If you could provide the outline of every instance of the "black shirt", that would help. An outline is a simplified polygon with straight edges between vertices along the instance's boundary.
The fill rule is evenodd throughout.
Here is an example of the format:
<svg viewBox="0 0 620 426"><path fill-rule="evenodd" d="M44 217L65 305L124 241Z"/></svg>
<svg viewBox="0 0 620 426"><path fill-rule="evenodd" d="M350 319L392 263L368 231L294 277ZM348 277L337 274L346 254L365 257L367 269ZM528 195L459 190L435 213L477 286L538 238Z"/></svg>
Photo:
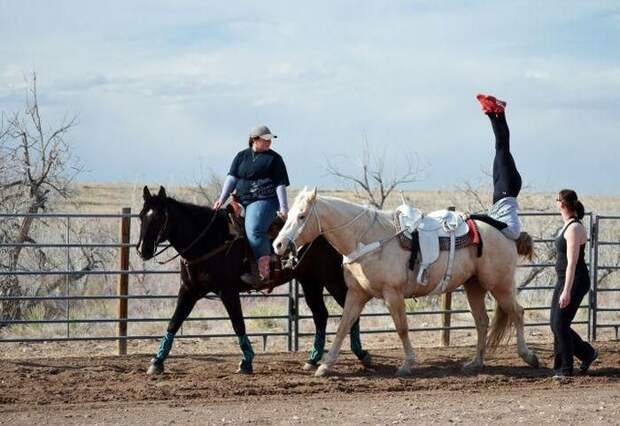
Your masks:
<svg viewBox="0 0 620 426"><path fill-rule="evenodd" d="M254 152L251 148L247 148L236 155L232 163L230 170L228 174L238 179L236 186L236 193L242 203L247 204L260 199L276 197L276 188L281 185L290 185L285 164L281 156L273 150L269 150L262 152Z"/></svg>
<svg viewBox="0 0 620 426"><path fill-rule="evenodd" d="M568 261L567 256L567 243L564 235L569 226L570 226L574 223L582 223L578 220L573 218L565 227L555 241L555 246L557 254L555 269L557 274L560 278L565 278ZM581 245L580 244L578 257L576 265L575 276L576 279L584 276L589 278L589 274L587 266L585 262L585 243Z"/></svg>

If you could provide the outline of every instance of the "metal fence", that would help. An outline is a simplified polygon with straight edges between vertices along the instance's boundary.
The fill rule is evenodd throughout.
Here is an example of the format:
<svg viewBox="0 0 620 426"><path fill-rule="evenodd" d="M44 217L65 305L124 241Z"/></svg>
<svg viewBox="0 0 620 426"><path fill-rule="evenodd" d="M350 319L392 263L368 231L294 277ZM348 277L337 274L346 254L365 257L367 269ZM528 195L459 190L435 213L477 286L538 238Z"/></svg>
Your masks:
<svg viewBox="0 0 620 426"><path fill-rule="evenodd" d="M139 294L131 291L130 277L176 276L179 272L176 268L162 269L149 262L149 268L138 268L130 266L129 257L136 238L131 238L131 223L137 216L131 214L130 209L126 208L119 214L41 214L31 215L37 220L55 220L64 222L64 242L25 242L18 245L30 249L55 249L64 250L64 266L52 270L34 269L10 271L0 269L0 279L7 277L34 277L39 279L50 276L64 277L64 291L53 294L25 294L18 296L0 295L0 303L29 302L35 304L47 301L64 302L64 315L51 318L26 318L4 321L5 336L0 338L0 342L27 342L89 340L116 340L120 354L126 353L128 339L157 339L161 334L127 333L130 324L166 323L170 317L137 317L128 314L130 304L176 299L176 294ZM613 328L618 338L619 320L600 320L607 315L620 312L620 305L599 306L599 294L620 291L617 286L599 286L598 279L602 271L607 275L620 269L619 265L602 263L601 249L620 246L618 237L607 240L599 238L602 234L609 234L612 225L620 226L620 216L605 216L589 213L584 223L589 231L587 258L592 276L592 289L587 303L579 309L587 311L587 319L574 322L586 326L589 339L597 339L597 330ZM253 294L241 294L244 301L259 299L281 302L285 312L263 314L245 315L245 320L274 321L284 323L278 332L270 328L247 333L250 336L262 337L264 346L268 337L285 338L288 351L299 349L300 339L314 334L302 331L303 323L312 320L311 315L301 313L300 301L304 297L297 282L291 282L277 293L268 296ZM407 311L410 316L440 316L440 325L409 328L413 332L439 332L443 345L450 345L450 331L475 329L472 323L464 324L454 324L453 318L457 315L469 313L467 308L457 309L452 308L452 294L442 295L441 307ZM119 231L118 242L97 242L71 241L72 229L77 220L109 220ZM118 268L106 269L76 270L73 265L71 251L75 249L104 249L117 251ZM105 294L72 294L71 279L77 275L85 277L92 276L116 277L116 291ZM72 314L72 306L76 303L85 301L102 302L117 301L116 316L75 318ZM11 335L5 331L20 325L39 326L47 324L64 326L64 333L51 335ZM75 324L108 324L117 325L114 333L91 335L71 332ZM388 311L362 314L362 333L389 333L394 329L384 327L374 328L364 327L364 319L390 316ZM216 333L192 332L184 333L182 328L177 338L211 338L234 337L233 333L226 332ZM547 285L524 286L518 282L520 292L541 292L550 293L553 289L552 281L547 280ZM227 316L211 316L200 315L188 317L187 322L208 322L229 321ZM546 217L560 222L558 215L551 213L524 213L520 216L525 220L539 220ZM522 271L534 268L540 271L553 267L553 262L518 265ZM529 306L525 305L526 312L549 312L549 304ZM533 240L537 246L553 244L553 238L540 238ZM548 322L539 320L525 322L528 327L548 326ZM30 215L0 214L0 220L22 218ZM17 247L17 243L5 242L0 244L0 251ZM464 297L461 289L454 292L456 297ZM170 284L170 288L176 290L178 284ZM332 318L340 315L330 314Z"/></svg>

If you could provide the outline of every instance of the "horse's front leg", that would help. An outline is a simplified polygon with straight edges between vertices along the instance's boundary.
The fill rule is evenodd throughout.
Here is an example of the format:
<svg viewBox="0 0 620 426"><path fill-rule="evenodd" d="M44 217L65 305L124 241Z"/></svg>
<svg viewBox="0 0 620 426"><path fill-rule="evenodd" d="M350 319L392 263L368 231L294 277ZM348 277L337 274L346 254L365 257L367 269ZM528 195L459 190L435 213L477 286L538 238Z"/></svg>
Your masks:
<svg viewBox="0 0 620 426"><path fill-rule="evenodd" d="M169 322L166 334L162 337L158 351L152 359L151 364L147 371L148 375L158 375L164 373L164 362L168 356L173 344L174 337L187 317L188 317L200 296L197 292L193 291L184 283L182 283L179 290L176 307L173 316Z"/></svg>
<svg viewBox="0 0 620 426"><path fill-rule="evenodd" d="M227 290L222 291L221 299L232 323L233 328L238 340L243 356L236 373L247 374L253 374L253 367L252 362L255 355L250 341L246 333L246 329L240 300L239 292L228 288L229 287L223 287Z"/></svg>
<svg viewBox="0 0 620 426"><path fill-rule="evenodd" d="M365 367L370 367L372 362L371 356L369 352L363 349L360 332L360 323L359 318L352 326L350 332L350 344L351 350ZM329 292L337 303L342 307L344 307L347 291L347 287L342 278L341 280L329 281L327 282L326 286ZM343 273L340 270L339 273Z"/></svg>
<svg viewBox="0 0 620 426"><path fill-rule="evenodd" d="M352 326L359 317L365 305L370 298L365 292L356 286L348 290L346 297L343 313L337 331L336 336L327 355L325 356L321 365L314 374L319 377L327 375L337 359L341 346L345 337L351 329Z"/></svg>
<svg viewBox="0 0 620 426"><path fill-rule="evenodd" d="M400 292L390 288L386 288L383 293L383 297L393 319L397 333L402 343L405 357L403 362L396 375L403 376L407 376L411 374L411 369L415 359L415 354L409 338L408 323L406 313L406 308L404 300L404 296Z"/></svg>

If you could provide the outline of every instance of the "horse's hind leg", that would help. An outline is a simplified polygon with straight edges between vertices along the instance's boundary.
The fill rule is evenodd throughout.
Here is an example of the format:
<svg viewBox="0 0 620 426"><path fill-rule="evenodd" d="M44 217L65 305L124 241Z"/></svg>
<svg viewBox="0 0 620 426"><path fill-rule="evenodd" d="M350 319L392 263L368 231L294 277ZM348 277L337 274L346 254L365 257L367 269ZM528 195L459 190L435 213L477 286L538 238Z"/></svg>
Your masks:
<svg viewBox="0 0 620 426"><path fill-rule="evenodd" d="M517 341L518 353L523 360L529 365L535 368L539 368L539 361L535 353L527 346L524 335L524 308L515 300L515 309L516 313L515 318L515 324Z"/></svg>
<svg viewBox="0 0 620 426"><path fill-rule="evenodd" d="M315 335L313 344L309 354L309 358L304 365L303 370L311 370L317 367L322 357L324 352L326 333L326 328L328 316L328 312L323 299L323 286L315 282L310 282L306 280L299 280L303 289L306 303L311 310L315 327Z"/></svg>
<svg viewBox="0 0 620 426"><path fill-rule="evenodd" d="M476 353L473 359L462 366L465 371L474 371L483 367L487 333L489 322L489 318L486 311L485 300L486 291L477 281L470 281L465 284L465 289L473 318L475 322L477 333L477 342Z"/></svg>
<svg viewBox="0 0 620 426"><path fill-rule="evenodd" d="M230 287L222 286L221 299L232 323L233 329L238 339L239 344L243 357L236 372L243 374L253 374L253 369L252 361L255 355L250 341L246 333L246 329L240 299L239 292Z"/></svg>
<svg viewBox="0 0 620 426"><path fill-rule="evenodd" d="M396 374L399 376L407 376L411 374L411 369L415 359L415 354L409 338L407 317L406 314L406 308L403 295L392 289L387 289L383 294L384 299L387 306L394 321L395 327L403 346L405 357L403 363Z"/></svg>
<svg viewBox="0 0 620 426"><path fill-rule="evenodd" d="M510 281L510 287L492 289L492 293L496 299L500 310L504 312L497 311L495 315L507 315L514 324L516 331L518 355L529 365L537 369L540 364L535 353L529 349L525 341L524 332L524 308L518 303L514 289L514 282Z"/></svg>
<svg viewBox="0 0 620 426"><path fill-rule="evenodd" d="M322 363L315 373L318 377L327 375L337 359L341 346L345 337L354 323L358 319L363 308L370 298L365 292L358 288L351 288L347 293L343 313L334 340L328 353L324 358Z"/></svg>

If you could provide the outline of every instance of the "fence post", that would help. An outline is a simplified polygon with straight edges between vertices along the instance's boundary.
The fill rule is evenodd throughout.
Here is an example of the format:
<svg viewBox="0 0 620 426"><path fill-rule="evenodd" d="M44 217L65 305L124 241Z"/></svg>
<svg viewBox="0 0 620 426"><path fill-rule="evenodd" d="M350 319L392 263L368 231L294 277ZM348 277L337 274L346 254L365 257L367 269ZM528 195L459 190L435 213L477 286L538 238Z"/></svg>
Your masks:
<svg viewBox="0 0 620 426"><path fill-rule="evenodd" d="M293 303L295 308L294 313L295 311L294 324L294 350L295 352L299 351L299 283L296 278L294 281L294 286Z"/></svg>
<svg viewBox="0 0 620 426"><path fill-rule="evenodd" d="M451 309L452 295L451 291L446 293L442 294L442 323L441 338L443 346L449 346L450 344ZM450 211L454 211L457 209L453 206L451 206L446 209Z"/></svg>
<svg viewBox="0 0 620 426"><path fill-rule="evenodd" d="M450 344L451 309L452 293L448 292L442 295L442 323L441 338L443 346L449 346Z"/></svg>
<svg viewBox="0 0 620 426"><path fill-rule="evenodd" d="M117 295L119 296L118 303L118 355L127 355L127 330L128 300L126 297L128 294L128 273L121 273L118 278ZM131 208L126 207L121 210L122 215L120 225L120 241L122 245L120 248L119 263L119 270L124 271L129 271L130 235Z"/></svg>
<svg viewBox="0 0 620 426"><path fill-rule="evenodd" d="M599 249L598 245L599 235L599 216L596 215L592 224L591 235L591 243L593 252L593 256L591 258L591 268L590 272L591 276L591 289L589 297L590 325L590 335L588 336L592 341L596 341L597 337L597 300L598 278L598 255Z"/></svg>

